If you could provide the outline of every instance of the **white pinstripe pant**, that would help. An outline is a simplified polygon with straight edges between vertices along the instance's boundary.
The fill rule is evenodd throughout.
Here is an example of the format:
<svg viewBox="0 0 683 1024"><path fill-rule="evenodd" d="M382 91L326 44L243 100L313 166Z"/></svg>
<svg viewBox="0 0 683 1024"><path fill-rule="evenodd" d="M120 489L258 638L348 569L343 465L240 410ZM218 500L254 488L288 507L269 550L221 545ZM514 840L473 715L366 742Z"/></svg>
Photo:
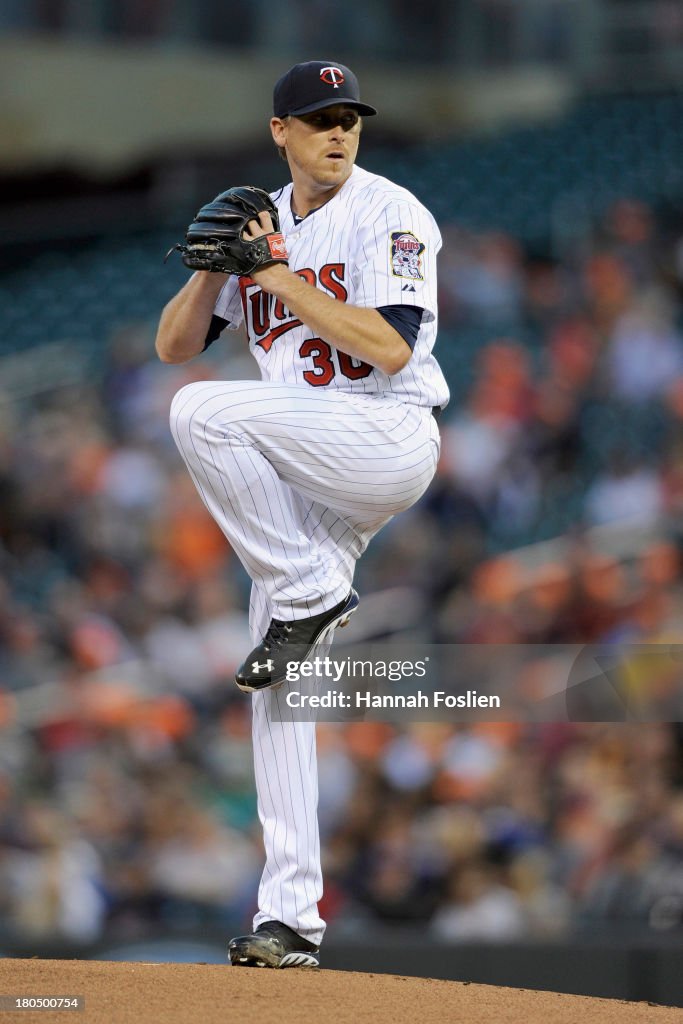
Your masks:
<svg viewBox="0 0 683 1024"><path fill-rule="evenodd" d="M435 472L439 443L437 426L428 408L403 404L389 395L356 394L267 381L209 382L187 384L174 398L170 417L173 436L203 501L243 563L253 582L249 622L254 645L261 639L272 617L287 620L308 617L336 606L349 592L356 562L371 538L393 515L411 506L424 492ZM259 890L259 909L253 924L279 919L312 942L320 942L325 926L316 909L322 890L317 813L318 790L314 722L293 720L285 700L289 683L279 690L253 694L253 744L259 815L264 831L266 862Z"/></svg>

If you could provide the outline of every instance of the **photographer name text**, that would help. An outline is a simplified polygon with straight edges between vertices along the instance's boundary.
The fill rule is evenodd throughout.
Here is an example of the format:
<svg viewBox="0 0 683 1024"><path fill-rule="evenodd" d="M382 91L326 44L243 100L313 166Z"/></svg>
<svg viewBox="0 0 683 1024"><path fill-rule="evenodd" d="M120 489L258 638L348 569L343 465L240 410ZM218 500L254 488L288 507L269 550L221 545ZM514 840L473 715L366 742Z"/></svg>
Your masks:
<svg viewBox="0 0 683 1024"><path fill-rule="evenodd" d="M501 707L500 696L480 694L475 690L470 690L457 694L442 691L424 692L420 690L412 694L380 694L369 691L358 691L354 693L332 690L322 694L308 694L290 689L286 696L286 704L293 709L308 708L370 709L406 709L429 708L487 709Z"/></svg>

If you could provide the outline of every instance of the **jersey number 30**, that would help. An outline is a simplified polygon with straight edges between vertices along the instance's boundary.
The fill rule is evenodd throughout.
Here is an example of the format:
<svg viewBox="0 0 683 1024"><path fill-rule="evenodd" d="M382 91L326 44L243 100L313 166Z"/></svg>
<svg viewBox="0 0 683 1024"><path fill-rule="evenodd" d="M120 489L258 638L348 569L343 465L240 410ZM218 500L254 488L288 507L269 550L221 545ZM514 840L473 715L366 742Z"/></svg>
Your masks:
<svg viewBox="0 0 683 1024"><path fill-rule="evenodd" d="M336 369L331 346L324 340L320 338L311 338L303 342L299 350L299 356L304 357L312 357L314 369L304 371L303 376L307 383L313 386L324 386L330 383L336 373ZM337 357L341 371L349 380L356 380L365 378L372 372L373 367L365 362L355 359L345 353L337 351Z"/></svg>

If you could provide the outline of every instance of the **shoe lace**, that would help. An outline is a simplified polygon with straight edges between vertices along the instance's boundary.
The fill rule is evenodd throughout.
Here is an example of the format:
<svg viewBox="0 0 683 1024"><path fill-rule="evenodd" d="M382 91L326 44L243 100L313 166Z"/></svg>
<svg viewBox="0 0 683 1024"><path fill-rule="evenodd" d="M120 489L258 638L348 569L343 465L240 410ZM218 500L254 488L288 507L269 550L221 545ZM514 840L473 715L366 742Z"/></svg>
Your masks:
<svg viewBox="0 0 683 1024"><path fill-rule="evenodd" d="M292 628L291 624L275 620L272 620L265 635L263 643L265 647L276 646L281 646L288 642L289 637L288 634L292 633Z"/></svg>

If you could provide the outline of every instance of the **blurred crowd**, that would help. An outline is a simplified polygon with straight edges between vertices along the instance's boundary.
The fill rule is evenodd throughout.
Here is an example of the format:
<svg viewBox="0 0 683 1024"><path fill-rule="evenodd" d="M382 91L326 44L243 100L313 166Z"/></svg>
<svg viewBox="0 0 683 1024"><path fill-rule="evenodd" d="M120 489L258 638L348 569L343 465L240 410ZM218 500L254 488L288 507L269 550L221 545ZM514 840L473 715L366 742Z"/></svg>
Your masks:
<svg viewBox="0 0 683 1024"><path fill-rule="evenodd" d="M463 68L507 68L522 65L571 66L580 74L592 65L595 52L618 61L601 66L601 76L619 74L618 57L639 62L639 75L652 78L658 60L676 59L683 32L683 17L678 0L650 0L646 4L619 0L584 0L578 7L573 0L435 0L416 13L414 5L404 0L347 0L343 7L321 0L290 0L277 6L265 0L227 6L222 0L113 0L89 0L88 4L67 0L5 0L0 8L0 32L44 34L67 40L142 44L170 50L182 45L220 51L263 52L277 57L329 52L332 38L335 59L372 61L385 60ZM629 7L627 19L622 16L621 6Z"/></svg>
<svg viewBox="0 0 683 1024"><path fill-rule="evenodd" d="M462 48L459 35L474 32L488 58L488 65L506 65L515 59L564 61L571 52L572 23L569 0L547 0L540 6L532 0L435 0L416 18L413 6L402 0L376 0L370 5L359 0L348 0L343 9L322 0L293 0L275 6L264 0L230 6L229 15L222 0L204 0L200 5L186 0L95 0L84 5L65 0L6 0L0 13L0 30L47 32L63 37L143 42L168 47L184 43L219 48L263 50L272 54L329 52L329 39L335 39L335 51L354 58L452 61ZM675 17L666 18L666 0L652 18L656 30L662 22L671 29L677 27ZM409 32L410 48L406 50L406 37Z"/></svg>
<svg viewBox="0 0 683 1024"><path fill-rule="evenodd" d="M174 392L191 379L255 374L240 338L215 344L208 355L185 366L162 366L153 356L154 322L143 320L117 332L103 349L99 378L20 400L2 394L0 420L0 942L144 936L154 929L230 928L250 920L262 859L251 763L249 701L235 687L231 677L248 646L246 576L199 500L170 439L166 415ZM614 206L590 238L556 258L531 256L510 236L472 234L448 223L440 269L442 332L438 352L453 388L453 402L442 422L443 449L437 479L418 506L394 521L373 542L357 571L361 591L418 595L418 634L424 642L486 644L678 643L682 607L680 514L683 501L683 230L643 204L625 199ZM683 731L678 724L482 723L476 725L352 722L319 725L320 815L326 884L322 915L341 933L419 922L435 937L453 941L558 937L580 929L683 929ZM529 685L542 684L543 663L523 667Z"/></svg>

